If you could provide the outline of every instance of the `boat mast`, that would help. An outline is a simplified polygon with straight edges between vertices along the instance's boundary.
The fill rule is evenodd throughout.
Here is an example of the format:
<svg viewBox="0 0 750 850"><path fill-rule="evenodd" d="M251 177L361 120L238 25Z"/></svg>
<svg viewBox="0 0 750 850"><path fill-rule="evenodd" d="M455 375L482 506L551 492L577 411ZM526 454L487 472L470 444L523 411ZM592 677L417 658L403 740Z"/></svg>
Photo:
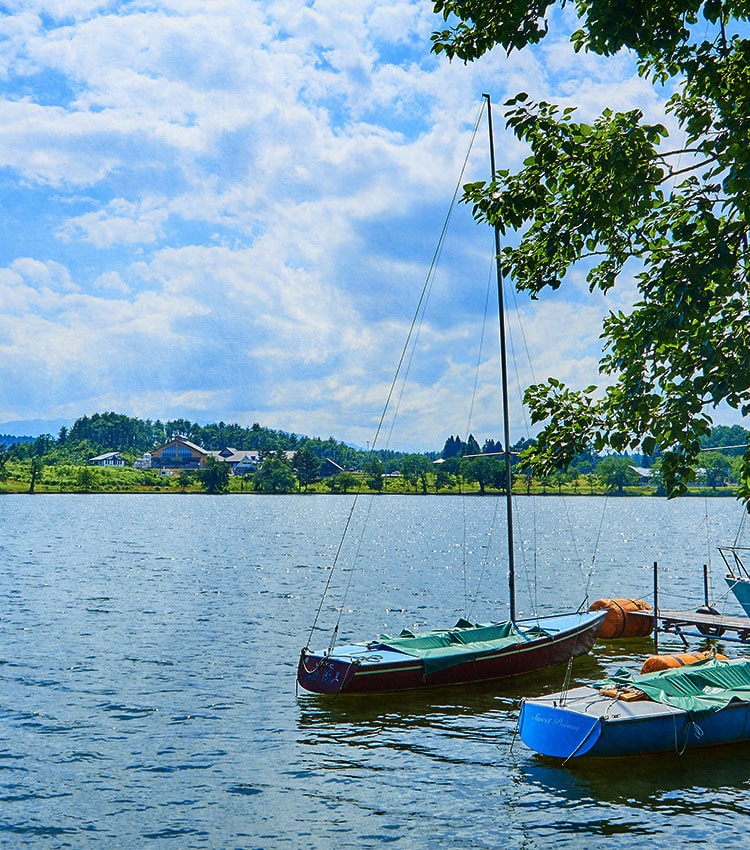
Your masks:
<svg viewBox="0 0 750 850"><path fill-rule="evenodd" d="M511 622L516 620L513 520L512 505L512 482L508 390L506 339L503 282L500 260L501 243L499 226L495 224L494 230L496 269L498 296L501 376L504 435L505 486L506 494L508 561L509 610ZM487 104L491 174L492 181L496 173L491 100L490 94L483 94Z"/></svg>

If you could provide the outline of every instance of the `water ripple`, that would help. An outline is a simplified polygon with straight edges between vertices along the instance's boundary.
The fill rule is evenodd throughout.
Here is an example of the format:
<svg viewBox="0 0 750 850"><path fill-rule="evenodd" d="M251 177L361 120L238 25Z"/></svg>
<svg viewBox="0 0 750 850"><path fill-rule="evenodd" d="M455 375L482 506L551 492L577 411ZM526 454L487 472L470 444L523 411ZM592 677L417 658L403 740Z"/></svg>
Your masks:
<svg viewBox="0 0 750 850"><path fill-rule="evenodd" d="M0 499L3 516L3 658L0 662L0 846L49 850L103 848L282 848L316 850L392 847L402 850L535 850L650 846L648 850L667 850L688 845L744 847L750 810L750 748L604 766L551 764L526 750L514 735L520 697L560 689L565 671L494 685L383 697L323 699L295 692L295 667L350 506L351 497L299 497L59 496ZM363 547L368 571L355 572L347 604L324 610L322 619L342 616L342 637L355 638L464 615L465 588L472 583L461 567L462 515L467 514L467 549L483 550L495 500L387 497L373 503L370 538ZM656 546L665 554L665 584L677 578L681 594L693 585L701 605L704 552L693 529L704 526L704 500L621 500L607 522L607 552L592 580L591 598L619 595L648 597ZM539 500L538 590L542 604L578 605L580 572L561 528L558 499ZM573 666L573 680L595 679L613 666L650 653L650 643L602 646ZM582 498L566 505L582 551L598 537L602 500ZM713 500L712 532L717 540L734 538L737 511L731 500ZM493 611L504 606L506 576L500 567L480 596ZM395 530L401 559L386 542ZM518 507L523 522L531 505L527 500ZM322 620L315 642L328 640Z"/></svg>

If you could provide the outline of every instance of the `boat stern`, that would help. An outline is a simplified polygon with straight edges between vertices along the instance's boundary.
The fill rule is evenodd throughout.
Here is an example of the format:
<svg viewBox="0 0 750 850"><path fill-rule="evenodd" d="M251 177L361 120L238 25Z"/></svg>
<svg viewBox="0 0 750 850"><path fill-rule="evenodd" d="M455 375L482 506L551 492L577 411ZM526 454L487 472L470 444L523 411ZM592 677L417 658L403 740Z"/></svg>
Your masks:
<svg viewBox="0 0 750 850"><path fill-rule="evenodd" d="M542 755L565 759L582 756L593 748L600 736L602 727L601 717L589 715L567 710L555 700L545 699L526 699L522 701L518 725L519 734L524 744Z"/></svg>
<svg viewBox="0 0 750 850"><path fill-rule="evenodd" d="M300 687L309 692L320 694L338 694L346 688L356 672L357 662L351 660L338 658L319 653L311 652L306 648L301 650L297 673L297 682Z"/></svg>

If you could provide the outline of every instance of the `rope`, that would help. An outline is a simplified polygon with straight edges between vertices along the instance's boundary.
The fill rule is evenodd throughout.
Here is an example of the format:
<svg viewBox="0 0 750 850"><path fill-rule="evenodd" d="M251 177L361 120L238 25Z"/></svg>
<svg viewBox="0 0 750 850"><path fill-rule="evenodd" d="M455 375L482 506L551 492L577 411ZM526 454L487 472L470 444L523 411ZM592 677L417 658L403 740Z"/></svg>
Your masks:
<svg viewBox="0 0 750 850"><path fill-rule="evenodd" d="M565 696L570 689L570 684L572 677L573 662L576 656L576 651L578 642L581 635L581 630L579 629L575 636L570 656L567 663L562 686L561 691ZM581 610L579 606L579 614Z"/></svg>
<svg viewBox="0 0 750 850"><path fill-rule="evenodd" d="M683 756L687 748L691 730L695 732L696 737L699 741L703 736L703 731L701 727L690 718L686 724L684 741L681 746L678 744L677 731L677 715L673 713L673 721L675 744L675 750L679 756Z"/></svg>
<svg viewBox="0 0 750 850"><path fill-rule="evenodd" d="M563 679L563 684L561 690L563 694L567 694L570 688L570 683L572 676L572 670L575 651L575 646L577 642L577 636L574 645L573 650L566 666L566 670Z"/></svg>
<svg viewBox="0 0 750 850"><path fill-rule="evenodd" d="M575 757L576 753L581 749L595 730L599 726L603 723L603 718L599 718L599 720L591 727L582 740L570 754L563 762L563 766L567 765L567 763L571 758Z"/></svg>

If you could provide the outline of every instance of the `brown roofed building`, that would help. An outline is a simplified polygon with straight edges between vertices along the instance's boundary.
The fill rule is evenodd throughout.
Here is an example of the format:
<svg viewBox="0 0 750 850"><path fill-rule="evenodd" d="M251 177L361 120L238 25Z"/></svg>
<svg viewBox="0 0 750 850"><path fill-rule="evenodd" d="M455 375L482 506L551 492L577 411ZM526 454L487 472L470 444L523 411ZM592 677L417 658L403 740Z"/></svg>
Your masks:
<svg viewBox="0 0 750 850"><path fill-rule="evenodd" d="M151 462L153 467L188 469L197 469L204 465L209 452L192 442L182 435L177 435L165 444L151 451Z"/></svg>

